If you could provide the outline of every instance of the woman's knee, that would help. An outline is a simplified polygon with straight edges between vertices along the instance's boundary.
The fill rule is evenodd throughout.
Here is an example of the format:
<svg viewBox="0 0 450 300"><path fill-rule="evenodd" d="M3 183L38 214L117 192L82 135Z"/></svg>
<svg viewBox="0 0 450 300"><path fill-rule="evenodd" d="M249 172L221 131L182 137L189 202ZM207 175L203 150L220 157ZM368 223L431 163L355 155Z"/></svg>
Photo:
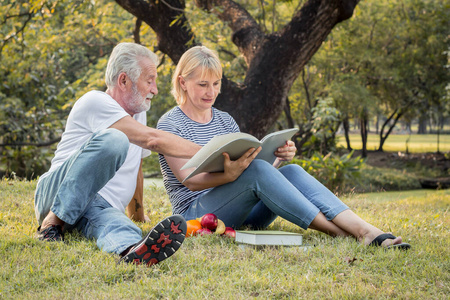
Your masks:
<svg viewBox="0 0 450 300"><path fill-rule="evenodd" d="M258 159L256 159L252 161L252 163L247 167L246 172L242 173L250 176L254 178L268 174L274 170L277 170L271 164L264 160Z"/></svg>
<svg viewBox="0 0 450 300"><path fill-rule="evenodd" d="M264 179L269 178L276 173L278 173L278 170L269 163L267 161L259 159L256 159L252 161L252 162L247 168L241 175L242 178L247 178L253 182L257 181L260 179Z"/></svg>
<svg viewBox="0 0 450 300"><path fill-rule="evenodd" d="M300 166L296 164L288 164L290 165L286 165L280 168L279 169L280 172L285 175L290 174L296 175L300 175L307 174L307 172Z"/></svg>

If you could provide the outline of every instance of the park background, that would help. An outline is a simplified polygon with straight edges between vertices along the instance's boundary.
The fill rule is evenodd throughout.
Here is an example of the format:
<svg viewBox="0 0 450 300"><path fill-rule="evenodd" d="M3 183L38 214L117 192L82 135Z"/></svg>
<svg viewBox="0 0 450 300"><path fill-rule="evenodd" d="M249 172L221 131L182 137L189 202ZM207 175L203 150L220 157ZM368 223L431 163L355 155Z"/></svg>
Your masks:
<svg viewBox="0 0 450 300"><path fill-rule="evenodd" d="M77 0L45 1L0 1L0 56L0 175L0 224L2 265L0 291L1 298L39 298L50 296L58 298L171 298L189 299L201 297L224 298L443 298L449 293L449 214L450 194L445 188L449 178L450 136L449 33L450 1L400 0L384 1L175 1L81 1ZM37 177L48 169L69 112L78 97L92 89L105 90L104 72L110 52L118 42L139 42L155 51L161 60L158 70L158 94L148 115L148 126L154 126L161 115L176 104L170 94L170 78L179 55L193 45L201 43L217 51L223 63L225 79L223 89L216 106L231 113L244 131L260 137L269 132L295 126L300 130L294 140L299 151L294 163L298 163L346 201L356 212L375 225L403 236L414 248L406 254L368 249L349 239L332 239L316 232L304 231L278 218L272 228L304 233L307 243L317 246L308 251L289 249L242 250L230 241L215 237L188 239L180 252L169 261L150 269L115 265L116 258L98 251L93 241L85 241L76 234L70 235L65 245L45 245L35 240L36 223L33 210L33 193ZM140 225L146 232L161 218L171 213L167 196L160 184L158 159L155 153L143 162L146 177L145 208L152 222ZM433 190L421 189L424 179L436 183ZM279 55L272 45L283 45L289 55ZM298 21L298 40L287 29ZM254 88L254 81L262 81L265 89ZM239 16L249 27L244 27L232 17ZM245 47L257 47L259 55L254 55Z"/></svg>

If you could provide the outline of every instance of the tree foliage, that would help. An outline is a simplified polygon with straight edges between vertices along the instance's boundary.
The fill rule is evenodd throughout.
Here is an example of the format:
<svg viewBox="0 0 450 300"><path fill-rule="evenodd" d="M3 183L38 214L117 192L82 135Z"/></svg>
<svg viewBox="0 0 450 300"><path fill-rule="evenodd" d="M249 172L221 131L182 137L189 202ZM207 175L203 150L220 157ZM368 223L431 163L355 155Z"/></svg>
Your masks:
<svg viewBox="0 0 450 300"><path fill-rule="evenodd" d="M265 32L266 26L262 27L245 6L253 7L258 1L249 1L242 5L230 0L199 0L194 2L197 7L215 16L231 29L231 40L243 57L246 65L245 75L242 82L235 82L225 76L222 83L222 91L215 106L231 113L243 131L262 137L273 125L283 111L288 93L293 83L300 73L303 67L315 53L335 25L351 17L358 0L323 1L319 0L309 0L290 11L290 16L281 23L273 21L272 32ZM115 0L118 4L151 27L157 36L158 50L166 54L176 63L182 54L192 45L203 41L196 35L186 12L186 2L175 0L155 1L157 0L141 1ZM274 12L278 11L277 7L273 7Z"/></svg>
<svg viewBox="0 0 450 300"><path fill-rule="evenodd" d="M414 0L394 0L392 1L364 1L357 6L353 18L340 24L334 29L313 59L305 66L306 81L297 83L298 88L291 89L291 105L306 109L318 98L329 97L333 99L347 134L349 129L348 119L359 120L363 141L367 136L369 120L380 119L381 123L379 151L383 149L383 143L401 118L408 123L418 116L424 116L428 120L432 118L442 120L448 113L445 86L449 82L448 59L445 52L448 48L448 21L450 17L450 6L447 0L443 2ZM307 124L311 121L292 110L294 119L300 124ZM299 92L300 86L304 87L304 93ZM348 150L352 149L348 140Z"/></svg>
<svg viewBox="0 0 450 300"><path fill-rule="evenodd" d="M217 107L228 111L236 118L242 130L261 136L275 127L298 126L301 130L295 141L301 153L312 155L311 149L321 150L325 154L334 149L334 137L340 121L349 128L351 120L369 121L378 118L386 125L379 133L386 138L396 118L409 122L419 115L426 121L442 122L449 110L448 91L448 36L449 1L409 0L371 1L353 1L289 0L267 1L157 0L115 1L46 0L14 1L0 0L0 124L0 168L24 176L39 175L48 168L49 160L62 133L67 115L76 99L90 89L105 90L103 76L109 53L118 42L135 41L151 48L160 56L158 95L153 102L148 124L154 126L160 115L175 104L170 94L170 78L174 65L187 48L200 43L218 51L224 66L223 90L217 101Z"/></svg>
<svg viewBox="0 0 450 300"><path fill-rule="evenodd" d="M2 81L0 87L0 141L2 154L1 159L7 170L12 170L21 176L29 176L40 174L48 168L50 150L41 147L52 145L60 139L67 115L76 98L87 89L94 87L99 88L105 86L102 79L107 58L113 47L126 36L115 24L132 21L129 15L112 3L101 1L101 10L92 2L72 1L68 0L56 1L6 1L2 0L0 14L2 25L0 32L0 77Z"/></svg>

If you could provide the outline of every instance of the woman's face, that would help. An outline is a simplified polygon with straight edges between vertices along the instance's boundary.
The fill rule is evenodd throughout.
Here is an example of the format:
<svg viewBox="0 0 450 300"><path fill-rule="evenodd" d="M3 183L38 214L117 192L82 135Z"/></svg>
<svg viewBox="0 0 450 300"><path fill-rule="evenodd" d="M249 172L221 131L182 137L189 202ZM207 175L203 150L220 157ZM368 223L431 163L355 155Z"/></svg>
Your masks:
<svg viewBox="0 0 450 300"><path fill-rule="evenodd" d="M221 79L216 76L211 74L212 72L202 78L202 70L199 66L188 79L181 77L179 78L181 86L186 92L187 98L186 105L191 105L195 108L199 110L205 110L210 109L213 105L220 91Z"/></svg>

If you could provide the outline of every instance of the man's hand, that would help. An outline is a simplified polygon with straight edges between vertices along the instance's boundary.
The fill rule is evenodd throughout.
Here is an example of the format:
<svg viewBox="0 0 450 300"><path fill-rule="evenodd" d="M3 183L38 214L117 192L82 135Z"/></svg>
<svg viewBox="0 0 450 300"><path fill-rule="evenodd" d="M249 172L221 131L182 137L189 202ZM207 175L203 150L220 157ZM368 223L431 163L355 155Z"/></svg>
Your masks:
<svg viewBox="0 0 450 300"><path fill-rule="evenodd" d="M237 179L255 158L261 150L263 148L259 147L257 149L251 148L238 159L234 161L232 161L227 153L223 153L224 159L224 174L231 182Z"/></svg>
<svg viewBox="0 0 450 300"><path fill-rule="evenodd" d="M294 157L296 153L297 150L294 142L289 140L286 143L283 147L278 148L276 152L274 153L277 158L281 161L291 161Z"/></svg>

